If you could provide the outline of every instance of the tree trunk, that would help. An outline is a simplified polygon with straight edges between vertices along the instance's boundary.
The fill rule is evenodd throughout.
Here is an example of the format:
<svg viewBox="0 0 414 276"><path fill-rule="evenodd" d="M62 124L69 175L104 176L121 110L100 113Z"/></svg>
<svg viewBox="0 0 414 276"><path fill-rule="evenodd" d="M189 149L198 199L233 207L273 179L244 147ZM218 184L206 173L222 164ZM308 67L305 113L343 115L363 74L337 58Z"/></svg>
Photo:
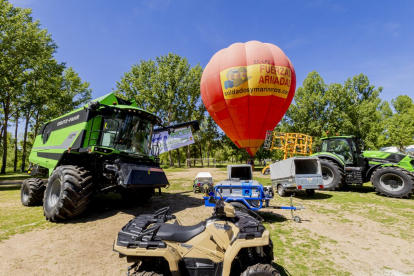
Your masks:
<svg viewBox="0 0 414 276"><path fill-rule="evenodd" d="M207 158L208 166L210 166L209 161L210 151L210 147L211 143L210 141L208 148L207 154Z"/></svg>
<svg viewBox="0 0 414 276"><path fill-rule="evenodd" d="M169 160L170 166L171 168L174 164L172 158L172 154L170 150L169 152Z"/></svg>
<svg viewBox="0 0 414 276"><path fill-rule="evenodd" d="M1 147L2 139L3 135L2 137L3 134L4 126L1 126L0 133L0 149Z"/></svg>
<svg viewBox="0 0 414 276"><path fill-rule="evenodd" d="M22 158L21 171L25 171L25 167L26 153L27 152L26 150L27 138L28 126L30 118L29 113L30 115L30 110L29 110L26 115L25 129L24 133L23 142L23 149ZM34 138L36 138L35 136Z"/></svg>
<svg viewBox="0 0 414 276"><path fill-rule="evenodd" d="M190 159L191 154L190 151L190 145L188 145L187 148L187 159ZM187 166L190 167L191 167L191 161L189 161L188 163L187 161Z"/></svg>
<svg viewBox="0 0 414 276"><path fill-rule="evenodd" d="M202 153L201 144L200 142L200 146L199 150L200 148L200 153L201 165L203 168L203 158Z"/></svg>
<svg viewBox="0 0 414 276"><path fill-rule="evenodd" d="M178 165L179 168L180 166L180 157L179 148L176 149L177 153Z"/></svg>
<svg viewBox="0 0 414 276"><path fill-rule="evenodd" d="M18 122L19 116L18 111L16 111L15 124L15 133L14 150L14 166L13 171L16 172L17 170L17 163L18 157L17 142L18 126Z"/></svg>
<svg viewBox="0 0 414 276"><path fill-rule="evenodd" d="M7 128L9 113L9 102L6 102L4 107L4 122L3 129L4 127L3 144L3 150L2 165L1 169L0 174L5 174L6 172L7 153Z"/></svg>

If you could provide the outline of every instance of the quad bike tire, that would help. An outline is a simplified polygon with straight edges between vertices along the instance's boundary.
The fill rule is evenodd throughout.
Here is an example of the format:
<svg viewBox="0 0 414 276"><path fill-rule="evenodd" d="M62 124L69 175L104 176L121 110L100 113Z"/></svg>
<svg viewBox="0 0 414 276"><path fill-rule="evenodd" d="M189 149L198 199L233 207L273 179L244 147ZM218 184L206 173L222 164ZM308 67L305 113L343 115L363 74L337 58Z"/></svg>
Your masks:
<svg viewBox="0 0 414 276"><path fill-rule="evenodd" d="M269 264L257 264L247 268L241 275L242 276L280 276L280 273L273 267Z"/></svg>
<svg viewBox="0 0 414 276"><path fill-rule="evenodd" d="M230 202L231 205L236 208L243 212L248 212L249 208L248 210L247 206L242 203L238 202Z"/></svg>
<svg viewBox="0 0 414 276"><path fill-rule="evenodd" d="M279 184L278 186L277 184L277 192L280 197L285 197L287 196L287 192L284 190L283 185Z"/></svg>
<svg viewBox="0 0 414 276"><path fill-rule="evenodd" d="M84 212L90 202L93 192L93 187L92 174L87 170L81 167L69 165L65 165L56 168L50 177L44 194L43 206L46 219L50 221L60 221L75 217Z"/></svg>
<svg viewBox="0 0 414 276"><path fill-rule="evenodd" d="M154 193L154 189L152 188L141 188L137 189L125 189L121 192L122 198L127 204L132 205L140 206L148 202L153 195Z"/></svg>
<svg viewBox="0 0 414 276"><path fill-rule="evenodd" d="M307 189L305 190L307 195L310 196L314 196L315 194L315 190L313 189Z"/></svg>
<svg viewBox="0 0 414 276"><path fill-rule="evenodd" d="M141 271L136 273L130 274L133 276L162 276L162 274L159 274L155 272L149 271Z"/></svg>
<svg viewBox="0 0 414 276"><path fill-rule="evenodd" d="M371 181L376 191L383 195L388 197L399 198L407 198L413 195L414 183L414 174L404 169L397 167L380 167L375 170L371 176Z"/></svg>
<svg viewBox="0 0 414 276"><path fill-rule="evenodd" d="M330 160L325 159L321 159L320 161L322 173L322 177L324 181L324 189L327 190L339 190L343 188L345 180L344 179L344 173L342 169L334 162ZM325 180L329 181L330 182L325 182Z"/></svg>
<svg viewBox="0 0 414 276"><path fill-rule="evenodd" d="M42 201L44 196L45 187L42 179L38 178L29 178L25 180L24 180L22 184L21 191L21 201L24 206L38 206L42 205Z"/></svg>

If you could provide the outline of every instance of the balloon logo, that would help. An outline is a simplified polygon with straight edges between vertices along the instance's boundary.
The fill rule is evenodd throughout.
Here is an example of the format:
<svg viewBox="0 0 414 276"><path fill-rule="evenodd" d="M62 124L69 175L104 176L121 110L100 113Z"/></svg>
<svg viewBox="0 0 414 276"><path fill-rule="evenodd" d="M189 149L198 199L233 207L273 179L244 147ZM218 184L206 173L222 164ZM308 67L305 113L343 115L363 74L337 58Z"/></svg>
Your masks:
<svg viewBox="0 0 414 276"><path fill-rule="evenodd" d="M267 130L273 130L282 118L290 105L295 93L296 77L293 65L281 49L272 44L255 41L244 43L235 43L215 54L205 68L201 80L201 95L204 104L209 113L218 125L239 148L243 148L253 157L264 141Z"/></svg>

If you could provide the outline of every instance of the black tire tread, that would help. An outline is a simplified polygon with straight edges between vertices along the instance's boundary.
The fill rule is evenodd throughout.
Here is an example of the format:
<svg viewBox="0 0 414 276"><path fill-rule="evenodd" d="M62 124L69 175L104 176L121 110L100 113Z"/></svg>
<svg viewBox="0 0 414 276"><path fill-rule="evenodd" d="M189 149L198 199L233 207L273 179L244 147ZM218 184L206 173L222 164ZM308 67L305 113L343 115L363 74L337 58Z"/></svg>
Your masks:
<svg viewBox="0 0 414 276"><path fill-rule="evenodd" d="M162 276L162 274L159 274L155 272L149 271L142 271L132 274L134 276Z"/></svg>
<svg viewBox="0 0 414 276"><path fill-rule="evenodd" d="M24 206L38 206L42 204L45 188L46 188L41 178L29 178L25 180L24 179L22 186L22 191L24 185L28 185L29 187L29 193L27 202L25 204L22 202Z"/></svg>
<svg viewBox="0 0 414 276"><path fill-rule="evenodd" d="M414 193L414 174L402 168L398 167L391 166L389 167L378 167L371 175L371 182L377 192L384 196L395 198L407 198L411 197ZM404 195L396 196L389 193L388 192L381 189L374 184L375 183L375 179L374 179L377 173L379 173L384 169L392 169L405 174L411 179L412 187L413 188Z"/></svg>
<svg viewBox="0 0 414 276"><path fill-rule="evenodd" d="M321 158L321 160L325 161L329 163L333 166L339 171L340 177L339 181L337 185L337 186L331 188L328 190L334 191L338 191L342 189L346 184L345 183L345 174L343 169L339 167L337 163L332 161L328 159Z"/></svg>
<svg viewBox="0 0 414 276"><path fill-rule="evenodd" d="M239 208L241 211L248 210L247 205L246 207L243 203L237 202L230 202L231 205L236 208Z"/></svg>
<svg viewBox="0 0 414 276"><path fill-rule="evenodd" d="M49 211L44 208L46 219L52 221L59 221L78 216L86 210L87 206L90 202L93 190L92 174L87 170L81 167L70 165L64 165L66 166L61 166L55 169L52 175L57 174L61 174L61 184L63 188L62 192L56 207ZM44 203L46 199L47 194L45 193Z"/></svg>
<svg viewBox="0 0 414 276"><path fill-rule="evenodd" d="M263 276L267 275L274 276L280 276L280 273L273 267L269 264L256 264L254 265L249 267L240 275L243 276Z"/></svg>

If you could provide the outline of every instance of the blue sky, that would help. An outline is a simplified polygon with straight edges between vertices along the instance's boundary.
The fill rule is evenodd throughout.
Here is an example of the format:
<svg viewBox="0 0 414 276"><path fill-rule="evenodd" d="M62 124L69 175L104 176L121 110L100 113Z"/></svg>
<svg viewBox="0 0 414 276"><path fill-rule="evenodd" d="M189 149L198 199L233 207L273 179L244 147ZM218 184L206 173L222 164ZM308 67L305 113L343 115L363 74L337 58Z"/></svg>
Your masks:
<svg viewBox="0 0 414 276"><path fill-rule="evenodd" d="M84 81L90 82L94 97L109 93L125 72L130 70L131 65L171 52L187 58L192 66L199 64L204 68L214 53L234 43L255 40L272 43L280 47L291 60L295 68L299 87L308 73L316 69L328 84L334 82L342 83L348 78L360 73L366 74L373 85L383 87L382 99L389 101L399 95L408 95L414 98L414 1L327 1L323 0L307 1L234 1L160 0L110 1L10 0L15 6L32 8L34 18L40 20L43 28L47 28L59 47L56 58L74 68Z"/></svg>

